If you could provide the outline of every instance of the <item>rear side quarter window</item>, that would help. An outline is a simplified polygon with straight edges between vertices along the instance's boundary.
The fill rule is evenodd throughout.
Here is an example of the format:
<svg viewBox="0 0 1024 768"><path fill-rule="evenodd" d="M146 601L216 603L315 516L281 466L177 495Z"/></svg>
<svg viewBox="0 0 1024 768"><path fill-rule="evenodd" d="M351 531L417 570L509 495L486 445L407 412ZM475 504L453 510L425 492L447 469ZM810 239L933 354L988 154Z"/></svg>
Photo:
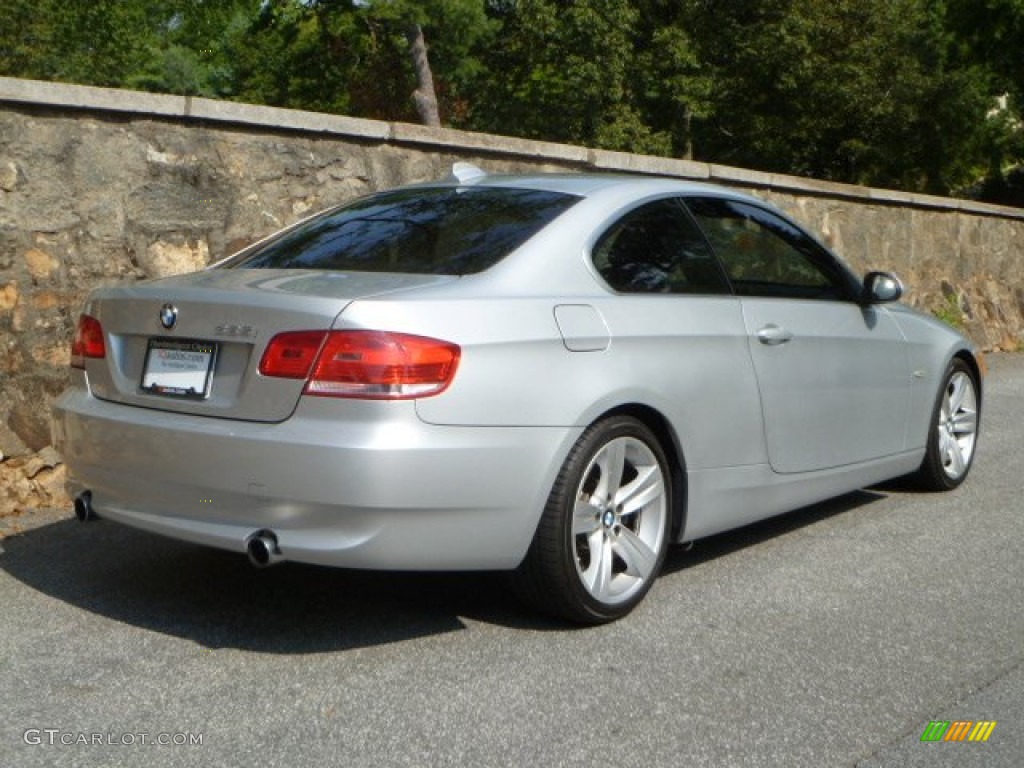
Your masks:
<svg viewBox="0 0 1024 768"><path fill-rule="evenodd" d="M724 275L703 235L677 199L662 199L641 206L624 215L604 232L593 247L592 256L595 269L613 290L622 293L723 294L730 292Z"/></svg>

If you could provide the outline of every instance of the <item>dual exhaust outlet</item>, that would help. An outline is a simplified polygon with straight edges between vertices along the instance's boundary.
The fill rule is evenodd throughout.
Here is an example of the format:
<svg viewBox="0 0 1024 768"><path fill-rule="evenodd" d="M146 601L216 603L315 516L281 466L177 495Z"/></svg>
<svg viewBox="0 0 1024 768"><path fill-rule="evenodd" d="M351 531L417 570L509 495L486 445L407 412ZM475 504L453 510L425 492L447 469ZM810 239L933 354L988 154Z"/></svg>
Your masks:
<svg viewBox="0 0 1024 768"><path fill-rule="evenodd" d="M254 567L265 568L284 560L283 555L279 547L276 533L267 529L262 529L251 535L247 541L246 550L249 561ZM83 491L74 500L74 509L77 519L83 523L94 521L99 518L92 505L92 491Z"/></svg>
<svg viewBox="0 0 1024 768"><path fill-rule="evenodd" d="M75 498L74 503L74 508L75 514L78 520L83 523L93 521L99 519L92 505L92 495L91 491L84 491Z"/></svg>
<svg viewBox="0 0 1024 768"><path fill-rule="evenodd" d="M248 539L247 548L247 553L250 563L257 568L265 568L280 562L283 558L276 536L272 531L264 529L256 532Z"/></svg>

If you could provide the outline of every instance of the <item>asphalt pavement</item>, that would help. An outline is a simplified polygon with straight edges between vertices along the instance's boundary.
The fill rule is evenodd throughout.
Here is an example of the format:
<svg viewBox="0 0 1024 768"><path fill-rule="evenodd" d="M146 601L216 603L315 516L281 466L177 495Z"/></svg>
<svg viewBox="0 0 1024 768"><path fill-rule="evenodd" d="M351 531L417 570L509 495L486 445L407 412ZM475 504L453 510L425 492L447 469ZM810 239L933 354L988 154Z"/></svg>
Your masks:
<svg viewBox="0 0 1024 768"><path fill-rule="evenodd" d="M1024 356L993 356L976 464L966 484L951 494L917 494L897 483L858 492L672 552L661 580L635 614L611 626L580 630L534 616L511 599L499 574L390 574L351 572L288 564L257 572L238 556L164 539L103 521L83 526L59 512L18 520L26 531L0 540L0 765L7 766L426 766L914 766L1020 766L1024 761L1024 452ZM996 721L988 742L921 742L930 721Z"/></svg>

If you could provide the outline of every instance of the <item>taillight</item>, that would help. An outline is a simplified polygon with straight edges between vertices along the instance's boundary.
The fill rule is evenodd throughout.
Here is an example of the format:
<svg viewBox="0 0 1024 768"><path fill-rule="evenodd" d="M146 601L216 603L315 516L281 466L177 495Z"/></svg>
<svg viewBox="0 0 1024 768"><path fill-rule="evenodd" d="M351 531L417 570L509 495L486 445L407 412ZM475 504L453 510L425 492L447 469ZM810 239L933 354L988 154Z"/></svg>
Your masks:
<svg viewBox="0 0 1024 768"><path fill-rule="evenodd" d="M307 379L327 334L327 331L300 331L279 334L272 339L265 351L259 366L259 371L263 376L296 379Z"/></svg>
<svg viewBox="0 0 1024 768"><path fill-rule="evenodd" d="M82 314L79 318L71 348L71 366L77 368L84 369L86 358L100 359L105 358L105 345L102 326L98 320L88 315Z"/></svg>
<svg viewBox="0 0 1024 768"><path fill-rule="evenodd" d="M406 334L359 330L285 333L271 339L260 365L261 375L293 378L308 378L303 393L315 396L379 399L407 399L437 395L452 382L460 356L460 349L457 345L435 339Z"/></svg>

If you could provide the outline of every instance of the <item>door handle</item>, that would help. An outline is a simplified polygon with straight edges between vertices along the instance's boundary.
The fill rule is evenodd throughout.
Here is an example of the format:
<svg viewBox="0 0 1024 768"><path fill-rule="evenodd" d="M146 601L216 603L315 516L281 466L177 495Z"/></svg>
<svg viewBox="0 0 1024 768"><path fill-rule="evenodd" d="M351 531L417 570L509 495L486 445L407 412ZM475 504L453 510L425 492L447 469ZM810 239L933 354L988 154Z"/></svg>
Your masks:
<svg viewBox="0 0 1024 768"><path fill-rule="evenodd" d="M783 344L789 341L793 338L793 334L787 329L774 324L767 324L758 331L757 338L762 344L770 346L775 346Z"/></svg>

